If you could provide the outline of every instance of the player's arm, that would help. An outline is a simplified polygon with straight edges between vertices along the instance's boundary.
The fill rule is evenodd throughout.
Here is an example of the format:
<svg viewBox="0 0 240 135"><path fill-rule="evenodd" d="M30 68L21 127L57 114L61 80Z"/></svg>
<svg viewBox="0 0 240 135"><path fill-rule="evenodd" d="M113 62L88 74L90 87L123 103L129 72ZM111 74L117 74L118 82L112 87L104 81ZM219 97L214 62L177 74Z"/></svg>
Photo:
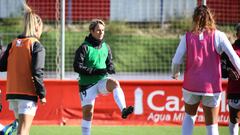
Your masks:
<svg viewBox="0 0 240 135"><path fill-rule="evenodd" d="M174 79L178 79L178 78L180 74L180 65L182 64L186 50L186 36L184 35L181 39L180 43L179 44L175 54L172 60L172 64L171 68L172 72L172 78Z"/></svg>
<svg viewBox="0 0 240 135"><path fill-rule="evenodd" d="M223 33L221 33L219 38L220 42L220 46L223 52L224 51L226 53L229 59L236 70L239 75L240 73L240 61L239 57L234 50L230 42L227 38L227 36Z"/></svg>
<svg viewBox="0 0 240 135"><path fill-rule="evenodd" d="M2 55L1 53L0 60L0 71L3 72L7 71L7 61L9 54L9 50L11 49L12 45L12 43L10 43L9 45L8 43L7 50L6 48L5 53L4 51Z"/></svg>
<svg viewBox="0 0 240 135"><path fill-rule="evenodd" d="M75 55L74 61L73 65L74 71L80 74L87 75L99 75L106 74L107 70L105 69L96 69L88 67L84 65L84 60L86 56L87 50L88 52L87 47L87 45L83 45L85 44L82 45L76 50Z"/></svg>
<svg viewBox="0 0 240 135"><path fill-rule="evenodd" d="M221 69L222 73L222 78L228 78L228 61L229 61L227 56L226 53L222 53L221 58L221 65L222 71Z"/></svg>
<svg viewBox="0 0 240 135"><path fill-rule="evenodd" d="M0 113L2 110L2 92L0 88Z"/></svg>
<svg viewBox="0 0 240 135"><path fill-rule="evenodd" d="M0 57L2 54L3 45L1 43L1 39L0 42Z"/></svg>
<svg viewBox="0 0 240 135"><path fill-rule="evenodd" d="M32 56L32 75L33 79L37 94L40 99L45 99L46 93L45 87L43 82L44 74L45 58L45 50L44 46L39 43L40 42L35 42L33 47Z"/></svg>
<svg viewBox="0 0 240 135"><path fill-rule="evenodd" d="M222 78L228 78L232 80L238 80L240 76L238 74L236 70L230 61L227 55L225 54L227 53L223 53L221 56L221 62L222 74Z"/></svg>
<svg viewBox="0 0 240 135"><path fill-rule="evenodd" d="M108 45L108 56L106 60L107 72L110 74L115 74L115 68L114 67L112 53L110 48Z"/></svg>

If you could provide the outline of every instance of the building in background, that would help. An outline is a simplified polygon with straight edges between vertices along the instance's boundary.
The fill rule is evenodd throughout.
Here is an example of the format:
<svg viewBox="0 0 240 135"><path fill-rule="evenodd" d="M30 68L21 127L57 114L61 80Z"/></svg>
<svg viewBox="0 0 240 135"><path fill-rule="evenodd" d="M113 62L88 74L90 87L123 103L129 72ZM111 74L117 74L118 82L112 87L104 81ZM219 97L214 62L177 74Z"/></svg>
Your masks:
<svg viewBox="0 0 240 135"><path fill-rule="evenodd" d="M94 18L100 18L106 20L114 21L137 22L160 22L164 23L170 20L181 18L191 17L193 11L195 6L201 4L203 0L129 0L78 0L66 0L66 19L68 22L81 21L88 21ZM234 24L240 21L240 0L207 0L207 5L212 9L215 14L216 19L218 23L222 24L223 23ZM28 2L39 15L45 20L55 20L59 16L60 8L60 0L28 0ZM0 18L16 17L21 15L22 8L21 3L24 0L0 0Z"/></svg>
<svg viewBox="0 0 240 135"><path fill-rule="evenodd" d="M126 0L111 0L110 20L115 21L136 22L164 22L179 18L186 18L191 17L193 11L195 6L197 5L197 1L195 0L184 0L184 3L183 0L130 0L132 1Z"/></svg>
<svg viewBox="0 0 240 135"><path fill-rule="evenodd" d="M22 7L22 3L21 1L23 0L0 0L0 18L8 18L17 17L21 16Z"/></svg>

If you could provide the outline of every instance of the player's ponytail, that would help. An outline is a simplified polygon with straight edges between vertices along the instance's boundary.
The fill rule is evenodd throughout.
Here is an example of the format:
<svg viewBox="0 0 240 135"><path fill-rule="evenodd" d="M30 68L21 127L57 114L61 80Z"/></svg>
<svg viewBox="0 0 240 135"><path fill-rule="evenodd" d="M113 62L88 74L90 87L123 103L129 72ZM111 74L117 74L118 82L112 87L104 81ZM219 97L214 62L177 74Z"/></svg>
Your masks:
<svg viewBox="0 0 240 135"><path fill-rule="evenodd" d="M216 26L215 21L213 15L208 7L204 5L199 5L201 6L196 7L194 11L193 18L193 25L192 32L201 32L205 29L207 30L211 30L211 31L216 29Z"/></svg>
<svg viewBox="0 0 240 135"><path fill-rule="evenodd" d="M26 36L35 36L36 30L37 29L35 29L37 25L42 25L42 21L40 17L32 11L32 10L24 1L23 7L24 5L24 26L23 35Z"/></svg>

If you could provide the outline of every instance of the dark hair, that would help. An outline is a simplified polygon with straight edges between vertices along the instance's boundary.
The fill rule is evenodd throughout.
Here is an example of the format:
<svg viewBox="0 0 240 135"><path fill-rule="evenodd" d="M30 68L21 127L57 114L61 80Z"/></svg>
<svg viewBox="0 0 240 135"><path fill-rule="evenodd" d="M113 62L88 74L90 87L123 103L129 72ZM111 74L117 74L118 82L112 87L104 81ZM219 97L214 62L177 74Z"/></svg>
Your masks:
<svg viewBox="0 0 240 135"><path fill-rule="evenodd" d="M89 27L89 31L96 29L94 28L99 24L103 24L101 25L105 26L105 24L102 20L98 19L93 19L90 24Z"/></svg>
<svg viewBox="0 0 240 135"><path fill-rule="evenodd" d="M240 32L240 23L238 23L235 27L236 32Z"/></svg>

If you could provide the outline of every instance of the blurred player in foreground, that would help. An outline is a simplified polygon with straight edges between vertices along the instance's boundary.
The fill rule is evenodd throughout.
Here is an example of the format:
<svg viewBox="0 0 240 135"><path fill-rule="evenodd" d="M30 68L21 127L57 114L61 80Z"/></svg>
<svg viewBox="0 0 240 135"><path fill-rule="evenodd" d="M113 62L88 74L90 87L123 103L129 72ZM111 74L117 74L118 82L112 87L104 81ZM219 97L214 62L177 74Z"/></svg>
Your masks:
<svg viewBox="0 0 240 135"><path fill-rule="evenodd" d="M229 108L229 117L230 115L229 127L230 135L238 135L239 130L239 126L240 110L240 80L239 75L234 67L231 63L229 59L225 53L222 56L222 67L223 78L228 78L227 96ZM237 40L234 42L233 47L235 51L238 55L240 58L240 22L236 27L236 32Z"/></svg>
<svg viewBox="0 0 240 135"><path fill-rule="evenodd" d="M7 85L6 98L9 103L9 109L13 111L16 119L18 119L19 124L17 132L17 135L29 135L30 130L32 123L34 117L37 109L37 102L39 97L41 103L44 104L46 103L45 92L45 88L43 82L43 71L45 60L45 50L43 45L39 41L42 31L43 24L41 18L37 14L33 13L30 7L24 2L25 15L24 13L24 32L15 39L8 45L6 50L0 60L0 71L7 71Z"/></svg>
<svg viewBox="0 0 240 135"><path fill-rule="evenodd" d="M11 135L15 132L17 131L18 123L16 119L14 122L6 126L5 126L0 123L0 135ZM0 113L2 110L2 94L0 89ZM0 52L2 48L2 47L0 44Z"/></svg>
<svg viewBox="0 0 240 135"><path fill-rule="evenodd" d="M12 135L16 132L18 127L18 123L16 119L14 122L6 126L5 126L1 124L0 125L0 135Z"/></svg>
<svg viewBox="0 0 240 135"><path fill-rule="evenodd" d="M205 118L205 122L207 130L207 135L219 135L218 126L218 120L219 106L221 98L222 89L221 72L221 62L220 55L225 52L236 69L239 74L240 72L240 60L239 58L233 49L231 44L224 33L216 29L215 22L212 14L207 6L201 5L195 8L193 16L193 26L191 31L186 33L182 38L177 49L172 61L172 78L177 80L179 76L180 66L184 59L184 55L186 55L186 66L184 74L183 87L183 94L185 109L185 114L184 119L182 125L182 135L192 135L195 121L199 104L202 102L203 109Z"/></svg>
<svg viewBox="0 0 240 135"><path fill-rule="evenodd" d="M107 77L108 74L115 74L114 66L112 60L112 55L111 51L109 47L104 40L105 24L102 20L96 19L90 23L89 28L90 34L86 37L84 42L81 45L76 51L75 55L74 64L73 64L75 72L79 73L80 80L79 81L80 95L82 107L83 116L82 125L82 135L90 135L91 124L93 117L95 99L98 94L104 94L113 93L114 99L120 109L122 113L122 118L125 119L133 112L133 106L126 107L125 98L123 91L120 86L119 82L111 77Z"/></svg>
<svg viewBox="0 0 240 135"><path fill-rule="evenodd" d="M6 126L5 126L1 124L0 125L0 135L12 135L16 132L18 127L18 123L16 119L14 122Z"/></svg>

